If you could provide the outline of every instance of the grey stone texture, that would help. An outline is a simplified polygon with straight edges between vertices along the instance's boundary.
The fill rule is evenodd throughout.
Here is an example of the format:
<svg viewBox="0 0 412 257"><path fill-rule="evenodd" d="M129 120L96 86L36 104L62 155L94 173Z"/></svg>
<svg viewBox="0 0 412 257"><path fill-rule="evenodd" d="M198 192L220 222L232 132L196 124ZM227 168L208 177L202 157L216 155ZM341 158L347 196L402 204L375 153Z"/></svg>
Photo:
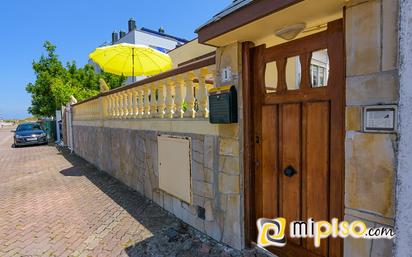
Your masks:
<svg viewBox="0 0 412 257"><path fill-rule="evenodd" d="M242 249L241 220L241 204L239 170L238 144L235 140L211 135L183 134L174 133L178 136L187 136L191 137L192 175L192 195L193 201L190 205L159 189L157 159L157 137L160 132L126 129L83 126L74 126L74 147L75 153L94 165L99 169L118 179L131 188L136 190L166 210L193 227L219 241L238 249ZM204 208L205 212L204 219L198 217L198 207Z"/></svg>

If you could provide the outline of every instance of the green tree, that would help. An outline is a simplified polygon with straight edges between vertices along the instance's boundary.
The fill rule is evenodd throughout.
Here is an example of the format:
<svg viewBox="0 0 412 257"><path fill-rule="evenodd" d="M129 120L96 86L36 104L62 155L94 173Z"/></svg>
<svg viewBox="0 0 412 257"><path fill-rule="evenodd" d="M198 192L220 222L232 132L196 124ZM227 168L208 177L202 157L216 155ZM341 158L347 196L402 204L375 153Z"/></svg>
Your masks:
<svg viewBox="0 0 412 257"><path fill-rule="evenodd" d="M99 79L103 78L112 89L121 86L125 80L125 76L119 76L107 73L95 73L93 65L87 64L81 68L77 68L76 63L72 61L63 66L56 53L56 47L47 40L43 45L47 54L41 56L39 60L33 62L33 69L37 78L34 83L29 83L26 87L26 91L32 95L32 103L28 110L32 114L36 116L53 116L56 109L60 109L61 106L67 103L72 95L79 101L83 100L96 95L99 93Z"/></svg>

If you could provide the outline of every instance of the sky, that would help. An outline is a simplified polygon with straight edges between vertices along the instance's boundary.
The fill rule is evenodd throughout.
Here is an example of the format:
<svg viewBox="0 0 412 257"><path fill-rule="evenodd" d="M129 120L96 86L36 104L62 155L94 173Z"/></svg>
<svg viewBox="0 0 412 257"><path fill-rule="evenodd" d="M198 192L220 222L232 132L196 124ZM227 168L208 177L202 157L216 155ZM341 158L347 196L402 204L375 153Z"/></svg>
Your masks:
<svg viewBox="0 0 412 257"><path fill-rule="evenodd" d="M104 42L110 42L112 31L119 30L127 31L127 21L132 17L136 20L137 28L144 27L153 29L164 28L166 33L191 40L196 37L194 30L209 19L215 14L231 3L231 0L210 0L206 1L192 0L159 0L155 1L145 0L72 0L68 1L44 0L25 0L21 1L0 1L0 8L1 12L0 19L0 118L7 119L30 117L27 110L31 102L31 97L25 90L27 83L35 81L32 65L33 60L38 60L43 52L42 44L47 39L57 46L57 53L63 63L74 60L80 67L88 62L88 54Z"/></svg>

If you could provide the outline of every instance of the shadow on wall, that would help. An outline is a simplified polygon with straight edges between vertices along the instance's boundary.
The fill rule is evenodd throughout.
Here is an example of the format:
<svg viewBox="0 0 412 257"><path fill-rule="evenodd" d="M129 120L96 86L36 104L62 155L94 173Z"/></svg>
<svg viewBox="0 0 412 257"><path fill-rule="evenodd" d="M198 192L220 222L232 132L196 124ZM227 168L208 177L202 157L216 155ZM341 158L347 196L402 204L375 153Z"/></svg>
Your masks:
<svg viewBox="0 0 412 257"><path fill-rule="evenodd" d="M124 251L130 256L243 256L243 254L235 250L229 249L182 222L140 194L136 191L131 189L116 179L105 173L96 169L95 167L79 157L75 155L70 155L67 150L58 147L60 154L74 166L59 172L63 175L76 177L81 176L85 177L127 212L147 230L153 235L151 237L143 238L137 241L124 246Z"/></svg>

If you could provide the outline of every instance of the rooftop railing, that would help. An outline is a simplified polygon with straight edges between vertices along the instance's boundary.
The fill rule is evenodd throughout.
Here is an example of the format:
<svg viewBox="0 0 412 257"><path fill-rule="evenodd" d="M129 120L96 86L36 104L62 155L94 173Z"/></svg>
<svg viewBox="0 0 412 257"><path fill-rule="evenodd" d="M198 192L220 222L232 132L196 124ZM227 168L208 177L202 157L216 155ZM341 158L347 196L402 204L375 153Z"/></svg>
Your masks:
<svg viewBox="0 0 412 257"><path fill-rule="evenodd" d="M114 89L73 105L73 120L105 120L109 119L118 120L159 118L157 119L208 118L209 114L208 105L208 90L214 86L215 76L215 56L211 56L202 60L182 66L177 68L145 79L132 84Z"/></svg>

